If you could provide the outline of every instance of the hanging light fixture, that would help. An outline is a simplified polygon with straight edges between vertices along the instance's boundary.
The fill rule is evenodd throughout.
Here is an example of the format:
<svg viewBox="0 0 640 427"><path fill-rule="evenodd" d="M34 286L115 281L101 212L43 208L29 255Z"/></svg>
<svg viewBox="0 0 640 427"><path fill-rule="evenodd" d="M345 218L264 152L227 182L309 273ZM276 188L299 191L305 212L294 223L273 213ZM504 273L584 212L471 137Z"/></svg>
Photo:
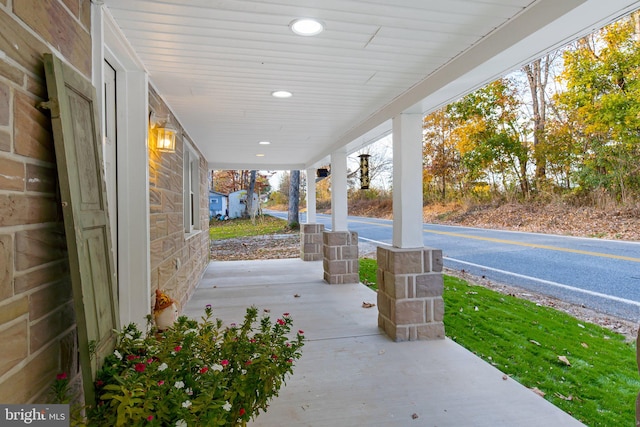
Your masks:
<svg viewBox="0 0 640 427"><path fill-rule="evenodd" d="M158 118L153 111L150 114L150 125L151 129L150 132L155 138L155 147L159 152L175 153L176 128L169 122L170 115L167 114L166 118Z"/></svg>

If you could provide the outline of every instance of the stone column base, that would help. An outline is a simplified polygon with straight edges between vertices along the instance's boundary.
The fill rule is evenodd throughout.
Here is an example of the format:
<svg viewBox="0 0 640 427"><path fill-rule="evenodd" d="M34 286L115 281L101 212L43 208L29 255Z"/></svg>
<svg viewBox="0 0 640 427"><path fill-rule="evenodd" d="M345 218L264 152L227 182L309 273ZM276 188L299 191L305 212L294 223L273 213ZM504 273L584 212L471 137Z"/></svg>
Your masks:
<svg viewBox="0 0 640 427"><path fill-rule="evenodd" d="M378 288L377 301L379 313L378 324L390 338L396 341L423 340L443 339L445 335L443 320L444 311L443 290L443 259L441 250L429 248L404 249L387 246L379 246L377 250L378 269L377 274Z"/></svg>
<svg viewBox="0 0 640 427"><path fill-rule="evenodd" d="M303 261L319 261L323 259L323 238L324 224L301 224L300 241L301 244L300 257Z"/></svg>
<svg viewBox="0 0 640 427"><path fill-rule="evenodd" d="M325 231L323 234L323 258L324 280L330 284L336 284L359 283L358 244L358 237L357 233L348 231L340 232L329 232Z"/></svg>

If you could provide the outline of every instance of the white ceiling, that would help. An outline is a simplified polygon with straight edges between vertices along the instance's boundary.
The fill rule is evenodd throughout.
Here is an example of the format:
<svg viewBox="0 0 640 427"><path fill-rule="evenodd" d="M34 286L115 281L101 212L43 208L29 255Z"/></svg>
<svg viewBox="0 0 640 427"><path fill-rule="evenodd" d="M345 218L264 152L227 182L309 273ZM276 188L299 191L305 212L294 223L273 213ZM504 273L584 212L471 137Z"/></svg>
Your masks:
<svg viewBox="0 0 640 427"><path fill-rule="evenodd" d="M148 71L150 79L214 169L302 169L323 164L330 153L346 145L350 152L390 131L390 118L406 110L429 112L536 58L639 7L640 1L617 0L194 0L103 0ZM326 30L316 37L297 36L288 28L291 21L302 16L323 20ZM277 89L294 93L290 99L275 99L270 94ZM271 141L269 146L258 145L258 141Z"/></svg>

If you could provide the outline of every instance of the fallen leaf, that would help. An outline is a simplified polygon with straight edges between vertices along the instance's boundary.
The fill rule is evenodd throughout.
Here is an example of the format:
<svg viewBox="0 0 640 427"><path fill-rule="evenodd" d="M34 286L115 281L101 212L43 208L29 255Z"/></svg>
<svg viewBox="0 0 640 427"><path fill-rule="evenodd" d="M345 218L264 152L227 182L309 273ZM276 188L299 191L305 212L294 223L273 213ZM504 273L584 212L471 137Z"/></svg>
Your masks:
<svg viewBox="0 0 640 427"><path fill-rule="evenodd" d="M542 345L538 342L534 340L530 340L531 343L537 345L537 346L541 346Z"/></svg>
<svg viewBox="0 0 640 427"><path fill-rule="evenodd" d="M557 392L554 395L559 398L563 400L570 401L572 401L573 400L573 396L568 396L568 397L561 394Z"/></svg>
<svg viewBox="0 0 640 427"><path fill-rule="evenodd" d="M571 366L571 364L566 356L558 356L558 360L565 364L565 365L570 366Z"/></svg>
<svg viewBox="0 0 640 427"><path fill-rule="evenodd" d="M385 354L386 351L383 349L379 351L378 354L381 355Z"/></svg>
<svg viewBox="0 0 640 427"><path fill-rule="evenodd" d="M582 347L587 348L589 348L588 344L583 342L581 343Z"/></svg>
<svg viewBox="0 0 640 427"><path fill-rule="evenodd" d="M375 306L375 304L374 303L364 302L362 304L363 309L364 308L371 308Z"/></svg>
<svg viewBox="0 0 640 427"><path fill-rule="evenodd" d="M545 393L536 387L534 387L530 389L536 394L542 397L543 397L547 394Z"/></svg>
<svg viewBox="0 0 640 427"><path fill-rule="evenodd" d="M508 380L509 377L505 374L502 376L502 378L504 381Z"/></svg>
<svg viewBox="0 0 640 427"><path fill-rule="evenodd" d="M294 298L298 298L301 296L298 294L294 294Z"/></svg>
<svg viewBox="0 0 640 427"><path fill-rule="evenodd" d="M579 323L576 325L581 328L585 328L585 326Z"/></svg>
<svg viewBox="0 0 640 427"><path fill-rule="evenodd" d="M413 418L411 419L416 419L420 417L415 413L413 413L411 417Z"/></svg>
<svg viewBox="0 0 640 427"><path fill-rule="evenodd" d="M479 309L476 305L474 308L475 311L479 311Z"/></svg>
<svg viewBox="0 0 640 427"><path fill-rule="evenodd" d="M263 311L266 313L270 313L271 310L269 309L264 309Z"/></svg>

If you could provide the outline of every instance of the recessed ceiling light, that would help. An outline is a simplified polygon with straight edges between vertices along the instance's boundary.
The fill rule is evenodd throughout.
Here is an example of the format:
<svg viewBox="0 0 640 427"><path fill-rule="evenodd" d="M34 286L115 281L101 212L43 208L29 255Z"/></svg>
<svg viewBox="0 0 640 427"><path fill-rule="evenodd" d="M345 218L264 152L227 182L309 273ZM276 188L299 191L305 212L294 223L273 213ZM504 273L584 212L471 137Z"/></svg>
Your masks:
<svg viewBox="0 0 640 427"><path fill-rule="evenodd" d="M290 27L292 31L296 34L303 36L313 36L321 33L324 29L324 25L319 21L314 19L308 18L300 18L294 20L290 23Z"/></svg>
<svg viewBox="0 0 640 427"><path fill-rule="evenodd" d="M256 157L263 157L266 155L264 154L256 154Z"/></svg>
<svg viewBox="0 0 640 427"><path fill-rule="evenodd" d="M271 93L272 96L278 98L288 98L292 96L292 93L288 91L280 90L279 90Z"/></svg>
<svg viewBox="0 0 640 427"><path fill-rule="evenodd" d="M262 145L269 145L272 144L268 141L260 141L259 144Z"/></svg>

